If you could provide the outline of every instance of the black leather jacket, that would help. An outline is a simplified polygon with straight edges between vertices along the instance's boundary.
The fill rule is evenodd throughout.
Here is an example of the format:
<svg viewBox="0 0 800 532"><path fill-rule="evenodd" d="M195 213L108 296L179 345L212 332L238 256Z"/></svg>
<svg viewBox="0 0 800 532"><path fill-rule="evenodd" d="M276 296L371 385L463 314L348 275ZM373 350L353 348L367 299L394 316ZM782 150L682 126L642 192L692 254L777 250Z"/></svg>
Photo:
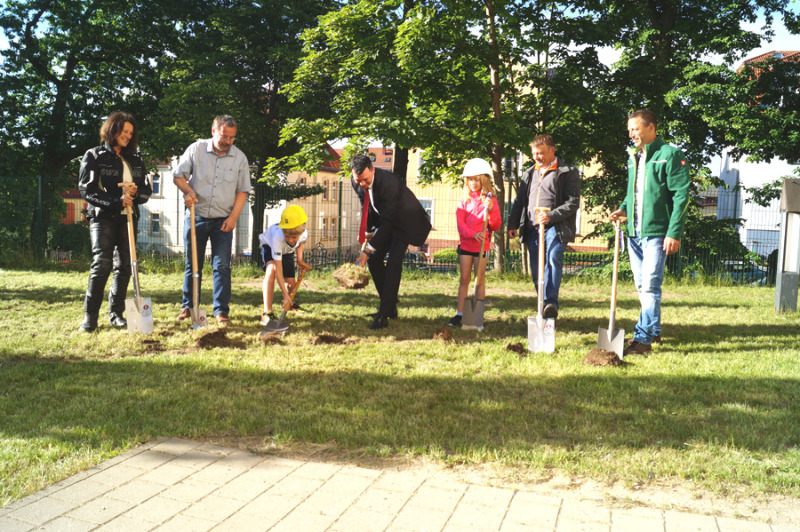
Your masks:
<svg viewBox="0 0 800 532"><path fill-rule="evenodd" d="M556 231L560 241L565 244L574 241L577 232L576 223L576 216L580 203L580 176L577 168L566 164L562 159L558 157L556 185L556 207L549 213L551 225L555 225ZM529 186L535 167L531 167L523 175L517 192L517 196L511 210L507 224L508 230L519 229L520 238L524 243L527 232L533 227L532 222L528 220Z"/></svg>
<svg viewBox="0 0 800 532"><path fill-rule="evenodd" d="M89 203L87 215L87 219L98 218L121 221L125 216L122 204L123 189L117 185L123 181L123 161L106 142L87 151L82 160L79 173L78 187L83 199ZM133 212L135 220L139 218L139 210L138 205L147 202L152 192L150 180L146 174L144 165L141 158L137 155L124 157L130 166L133 180L137 187L137 193L134 199Z"/></svg>

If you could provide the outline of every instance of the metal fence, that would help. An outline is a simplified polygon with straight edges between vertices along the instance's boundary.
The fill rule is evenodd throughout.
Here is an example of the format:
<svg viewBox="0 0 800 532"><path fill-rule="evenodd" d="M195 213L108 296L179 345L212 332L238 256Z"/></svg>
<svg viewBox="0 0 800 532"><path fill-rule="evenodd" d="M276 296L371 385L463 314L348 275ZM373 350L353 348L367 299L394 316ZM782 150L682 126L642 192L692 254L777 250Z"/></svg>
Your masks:
<svg viewBox="0 0 800 532"><path fill-rule="evenodd" d="M671 276L714 275L738 283L773 284L781 216L777 200L767 207L746 204L732 192L711 190L695 199L701 215L688 222L680 253L668 259L667 268ZM61 262L88 258L89 240L85 216L85 203L75 190L53 191L53 181L40 177L0 177L0 258L7 264L20 252ZM361 211L358 199L349 183L340 181L334 174L324 183L324 193L294 201L307 211L309 237L304 247L304 259L318 268L334 267L355 259L359 251L357 236ZM452 272L458 268L454 251L458 243L454 213L463 190L442 184L413 189L433 220L434 230L425 246L409 248L406 259L408 266L435 272ZM138 252L169 258L183 256L184 206L171 180L160 174L154 181L154 193L150 201L142 205L137 230ZM286 202L272 196L269 187L257 184L237 224L233 253L235 263L259 260L258 234L278 220ZM610 265L607 238L585 240L588 234L603 218L581 213L580 234L565 257L565 275L607 275ZM527 271L518 242L503 236L506 246L504 259L507 271ZM507 200L504 221L510 207ZM265 209L253 207L266 204Z"/></svg>

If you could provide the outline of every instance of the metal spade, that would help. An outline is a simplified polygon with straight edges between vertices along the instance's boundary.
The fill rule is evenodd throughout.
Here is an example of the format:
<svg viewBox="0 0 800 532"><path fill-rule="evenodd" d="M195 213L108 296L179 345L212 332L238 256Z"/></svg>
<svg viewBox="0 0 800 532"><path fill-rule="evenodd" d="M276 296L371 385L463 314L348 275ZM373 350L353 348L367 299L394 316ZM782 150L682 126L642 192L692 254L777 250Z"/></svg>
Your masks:
<svg viewBox="0 0 800 532"><path fill-rule="evenodd" d="M485 249L488 238L487 230L488 224L488 209L484 212L483 230L484 238L482 239L475 281L473 297L464 301L462 324L462 329L475 329L482 331L484 323L485 300L479 300L478 295L479 287L485 278L486 259L485 255ZM492 193L488 192L486 198L492 198Z"/></svg>
<svg viewBox="0 0 800 532"><path fill-rule="evenodd" d="M553 353L555 349L555 319L551 318L544 319L543 314L544 302L545 296L544 292L545 284L544 280L545 266L544 261L545 253L544 224L539 224L538 276L538 292L537 296L538 306L538 312L536 316L530 316L528 319L528 347L529 351L534 352ZM550 208L538 207L534 211L548 212Z"/></svg>
<svg viewBox="0 0 800 532"><path fill-rule="evenodd" d="M616 303L618 279L618 270L620 239L620 222L627 220L623 216L613 221L615 232L612 282L611 305L609 323L608 329L600 327L598 330L598 336L597 347L615 353L621 361L623 359L624 345L624 329L615 329L615 321Z"/></svg>

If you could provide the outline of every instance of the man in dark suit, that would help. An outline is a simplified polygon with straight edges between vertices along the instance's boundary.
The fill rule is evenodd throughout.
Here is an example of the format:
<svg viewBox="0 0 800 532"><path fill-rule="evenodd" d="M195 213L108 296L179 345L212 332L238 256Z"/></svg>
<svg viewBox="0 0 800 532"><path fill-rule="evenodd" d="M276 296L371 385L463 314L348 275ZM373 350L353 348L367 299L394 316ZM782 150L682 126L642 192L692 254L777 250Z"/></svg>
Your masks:
<svg viewBox="0 0 800 532"><path fill-rule="evenodd" d="M393 173L380 169L374 169L371 160L365 155L356 155L351 162L351 184L359 197L362 207L362 219L364 210L368 212L366 223L361 224L359 239L363 244L366 228L375 228L373 235L355 262L362 267L367 265L380 298L380 305L369 329L382 329L388 325L388 318L397 318L397 303L404 256L409 244L419 246L424 244L431 229L430 219L417 198ZM388 252L388 259L383 262Z"/></svg>

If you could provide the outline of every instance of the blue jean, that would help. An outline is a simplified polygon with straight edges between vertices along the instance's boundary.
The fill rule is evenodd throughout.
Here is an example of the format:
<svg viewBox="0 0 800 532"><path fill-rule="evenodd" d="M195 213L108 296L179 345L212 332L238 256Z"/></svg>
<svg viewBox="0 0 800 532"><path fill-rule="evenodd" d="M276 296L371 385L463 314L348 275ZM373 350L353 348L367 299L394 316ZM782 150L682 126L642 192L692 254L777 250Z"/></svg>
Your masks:
<svg viewBox="0 0 800 532"><path fill-rule="evenodd" d="M545 229L544 237L545 242L544 297L544 305L551 304L558 308L558 300L563 268L563 256L566 246L558 237L555 226ZM530 265L533 281L538 294L538 281L539 225L527 233L526 243L530 256Z"/></svg>
<svg viewBox="0 0 800 532"><path fill-rule="evenodd" d="M664 237L630 237L629 242L629 256L634 280L639 296L641 307L639 318L634 330L634 340L645 344L652 343L653 338L661 334L661 300L666 254L663 248Z"/></svg>
<svg viewBox="0 0 800 532"><path fill-rule="evenodd" d="M213 314L216 316L221 314L228 315L231 295L231 250L233 239L233 232L223 232L221 228L225 218L204 218L196 215L195 223L197 246L199 284L202 284L202 273L205 256L206 243L210 238L213 279ZM185 276L184 281L182 307L193 308L192 290L193 286L191 248L191 221L187 212L184 222L185 261Z"/></svg>

